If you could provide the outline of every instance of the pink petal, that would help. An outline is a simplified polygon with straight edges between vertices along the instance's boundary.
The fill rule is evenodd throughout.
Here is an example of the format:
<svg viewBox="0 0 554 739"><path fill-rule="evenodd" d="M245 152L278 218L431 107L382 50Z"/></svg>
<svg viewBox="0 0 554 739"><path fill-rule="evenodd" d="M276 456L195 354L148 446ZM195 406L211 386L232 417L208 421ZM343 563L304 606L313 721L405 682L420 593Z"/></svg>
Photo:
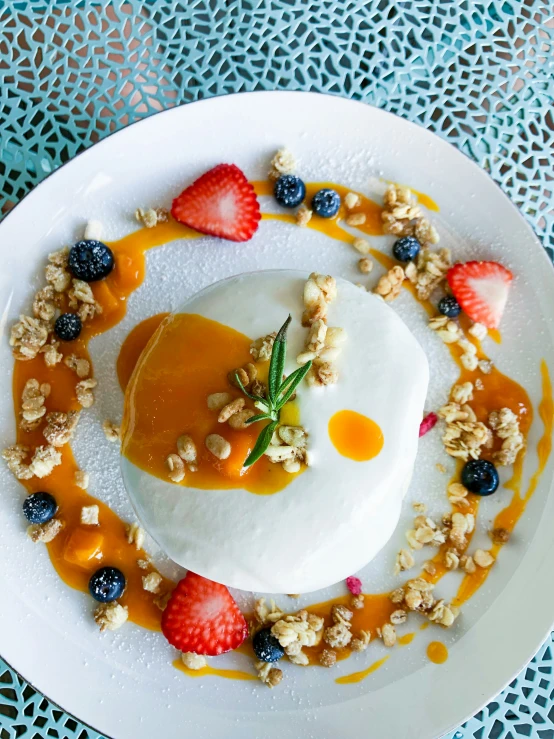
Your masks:
<svg viewBox="0 0 554 739"><path fill-rule="evenodd" d="M419 432L419 437L421 437L428 433L436 424L438 420L438 416L432 412L425 416L420 425Z"/></svg>
<svg viewBox="0 0 554 739"><path fill-rule="evenodd" d="M349 591L354 595L360 595L362 592L362 585L361 580L357 577L353 576L349 576L346 580L346 585Z"/></svg>

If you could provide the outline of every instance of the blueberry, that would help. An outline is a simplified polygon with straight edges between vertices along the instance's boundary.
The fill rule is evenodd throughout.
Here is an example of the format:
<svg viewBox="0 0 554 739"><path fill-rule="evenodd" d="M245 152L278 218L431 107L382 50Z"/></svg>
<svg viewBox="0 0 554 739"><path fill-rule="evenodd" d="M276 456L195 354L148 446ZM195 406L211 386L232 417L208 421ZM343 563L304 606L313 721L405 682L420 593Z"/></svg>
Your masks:
<svg viewBox="0 0 554 739"><path fill-rule="evenodd" d="M420 242L414 236L406 236L397 240L393 246L393 255L398 261L405 262L412 261L418 254L421 248Z"/></svg>
<svg viewBox="0 0 554 739"><path fill-rule="evenodd" d="M98 601L104 603L113 601L120 597L125 588L126 582L125 577L119 569L111 566L105 566L96 571L91 577L89 581L89 590L93 598Z"/></svg>
<svg viewBox="0 0 554 739"><path fill-rule="evenodd" d="M37 492L29 495L23 503L23 513L29 522L35 524L42 524L51 520L54 516L58 507L55 499L49 492Z"/></svg>
<svg viewBox="0 0 554 739"><path fill-rule="evenodd" d="M288 208L293 208L299 205L304 200L306 193L306 189L304 183L299 177L292 175L283 175L276 181L274 189L274 195L278 203L282 206Z"/></svg>
<svg viewBox="0 0 554 739"><path fill-rule="evenodd" d="M82 322L78 315L71 313L66 313L59 316L56 320L54 327L54 332L58 338L64 341L71 341L78 338L82 329Z"/></svg>
<svg viewBox="0 0 554 739"><path fill-rule="evenodd" d="M450 318L456 318L461 312L461 307L457 301L453 296L445 296L439 301L438 305L438 309L440 313Z"/></svg>
<svg viewBox="0 0 554 739"><path fill-rule="evenodd" d="M83 240L78 242L70 249L68 260L68 267L71 272L76 278L89 282L101 280L108 276L114 267L114 259L113 252L104 243L94 240Z"/></svg>
<svg viewBox="0 0 554 739"><path fill-rule="evenodd" d="M279 643L279 642L271 633L271 628L266 628L257 632L253 638L253 649L256 656L259 660L266 662L276 662L284 656L284 650Z"/></svg>
<svg viewBox="0 0 554 739"><path fill-rule="evenodd" d="M312 199L311 203L313 211L320 217L329 218L334 217L338 212L341 202L339 194L333 190L328 188L324 188L315 193Z"/></svg>
<svg viewBox="0 0 554 739"><path fill-rule="evenodd" d="M469 461L463 466L461 477L462 484L471 492L482 496L486 496L495 492L499 485L499 478L497 470L492 462L485 460L479 459Z"/></svg>

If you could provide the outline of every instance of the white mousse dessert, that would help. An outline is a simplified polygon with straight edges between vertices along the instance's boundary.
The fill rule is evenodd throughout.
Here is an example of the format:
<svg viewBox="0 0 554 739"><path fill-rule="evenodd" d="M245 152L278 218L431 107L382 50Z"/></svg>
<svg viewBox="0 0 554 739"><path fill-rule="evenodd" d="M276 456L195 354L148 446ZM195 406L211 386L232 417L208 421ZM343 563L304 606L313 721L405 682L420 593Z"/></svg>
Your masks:
<svg viewBox="0 0 554 739"><path fill-rule="evenodd" d="M162 324L143 353L127 388L122 462L125 484L142 524L170 558L187 569L233 588L272 593L305 593L323 588L355 573L375 557L393 533L412 474L428 382L428 362L421 347L394 310L381 299L344 280L336 279L336 294L325 296L322 334L339 327L311 353L306 345L311 329L302 325L307 274L283 270L246 274L224 280L202 291ZM253 447L241 439L258 437L266 422L256 422L241 430L217 419L221 408L208 408L208 394L229 393L228 401L242 397L250 414L263 412L225 378L238 355L254 363L263 382L269 363L266 351L257 363L247 352L250 342L278 330L289 314L293 317L287 332L286 375L298 368L298 361L315 360L309 376L297 388L296 400L282 411L281 424L301 427L303 438L299 463L272 462L266 454L250 468L241 469L241 461ZM207 439L215 433L230 445L227 458L214 455ZM181 433L193 442L195 453L183 449L176 444ZM205 336L213 329L217 348ZM323 382L316 374L324 363Z"/></svg>

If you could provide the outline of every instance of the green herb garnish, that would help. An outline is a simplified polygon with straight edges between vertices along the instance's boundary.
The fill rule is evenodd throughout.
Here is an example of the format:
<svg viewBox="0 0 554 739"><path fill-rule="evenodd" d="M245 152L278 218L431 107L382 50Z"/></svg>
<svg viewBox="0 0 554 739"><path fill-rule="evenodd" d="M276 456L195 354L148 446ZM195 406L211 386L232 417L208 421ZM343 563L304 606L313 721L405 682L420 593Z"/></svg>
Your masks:
<svg viewBox="0 0 554 739"><path fill-rule="evenodd" d="M245 422L249 424L266 420L271 422L263 428L252 450L244 463L245 468L251 466L262 456L269 446L274 432L279 422L281 409L289 401L297 387L304 378L312 365L310 360L283 379L283 374L286 357L286 333L291 320L290 314L277 334L273 344L268 377L267 398L249 393L243 385L238 374L235 373L236 382L244 394L255 402L258 409L262 411Z"/></svg>

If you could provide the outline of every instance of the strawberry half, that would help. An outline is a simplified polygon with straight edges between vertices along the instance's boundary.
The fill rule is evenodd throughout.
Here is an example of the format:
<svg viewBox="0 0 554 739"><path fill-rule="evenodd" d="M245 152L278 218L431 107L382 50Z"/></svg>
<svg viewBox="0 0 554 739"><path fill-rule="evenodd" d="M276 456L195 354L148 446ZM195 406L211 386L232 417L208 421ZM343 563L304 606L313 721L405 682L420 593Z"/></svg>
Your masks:
<svg viewBox="0 0 554 739"><path fill-rule="evenodd" d="M189 571L185 577L176 586L163 613L161 623L163 634L170 643L182 652L192 652L205 655L217 655L238 648L248 635L248 629L245 619L229 591L226 587Z"/></svg>
<svg viewBox="0 0 554 739"><path fill-rule="evenodd" d="M496 262L484 261L480 262L472 261L463 264L456 264L447 272L447 281L455 297L467 315L474 321L482 324L489 328L497 328L499 324L507 302L508 294L513 275L509 270Z"/></svg>
<svg viewBox="0 0 554 739"><path fill-rule="evenodd" d="M257 229L261 217L259 205L253 188L242 171L234 164L220 164L204 174L183 191L173 202L171 211L174 218L197 231L234 241L240 242L249 240Z"/></svg>

